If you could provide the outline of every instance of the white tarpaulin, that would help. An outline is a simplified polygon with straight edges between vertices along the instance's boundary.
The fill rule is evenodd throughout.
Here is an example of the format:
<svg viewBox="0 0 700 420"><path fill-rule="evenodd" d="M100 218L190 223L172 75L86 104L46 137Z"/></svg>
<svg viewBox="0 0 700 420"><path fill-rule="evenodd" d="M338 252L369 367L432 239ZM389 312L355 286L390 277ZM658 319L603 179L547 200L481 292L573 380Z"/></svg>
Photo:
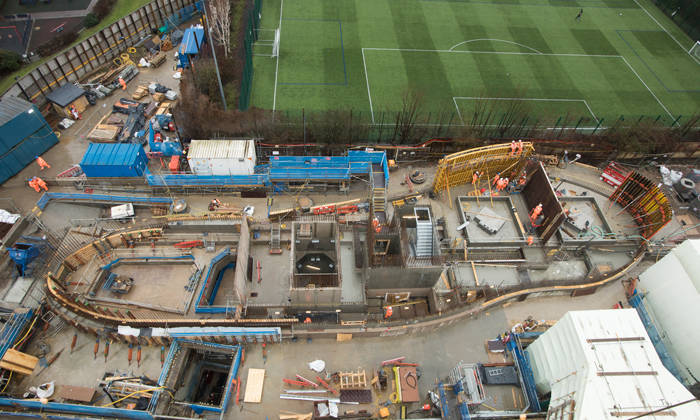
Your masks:
<svg viewBox="0 0 700 420"><path fill-rule="evenodd" d="M325 362L317 359L313 362L307 364L311 370L313 370L317 372L322 372L325 368Z"/></svg>
<svg viewBox="0 0 700 420"><path fill-rule="evenodd" d="M0 222L9 224L13 224L22 216L19 214L12 214L4 210L0 210Z"/></svg>

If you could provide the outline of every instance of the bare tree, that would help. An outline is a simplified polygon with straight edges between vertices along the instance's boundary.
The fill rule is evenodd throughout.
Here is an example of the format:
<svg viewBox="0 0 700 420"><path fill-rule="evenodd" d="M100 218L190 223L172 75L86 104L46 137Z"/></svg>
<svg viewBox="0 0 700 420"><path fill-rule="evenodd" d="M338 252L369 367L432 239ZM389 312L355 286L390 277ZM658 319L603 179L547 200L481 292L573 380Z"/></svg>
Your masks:
<svg viewBox="0 0 700 420"><path fill-rule="evenodd" d="M224 45L225 57L227 58L230 51L230 28L231 24L230 19L230 0L210 0L209 5L210 12L209 15L209 23L211 30L211 36L217 45Z"/></svg>
<svg viewBox="0 0 700 420"><path fill-rule="evenodd" d="M415 128L421 121L425 112L426 98L424 93L416 88L411 86L406 86L401 93L402 107L400 111L395 114L394 131L394 142L397 138L401 144L406 144L416 136Z"/></svg>

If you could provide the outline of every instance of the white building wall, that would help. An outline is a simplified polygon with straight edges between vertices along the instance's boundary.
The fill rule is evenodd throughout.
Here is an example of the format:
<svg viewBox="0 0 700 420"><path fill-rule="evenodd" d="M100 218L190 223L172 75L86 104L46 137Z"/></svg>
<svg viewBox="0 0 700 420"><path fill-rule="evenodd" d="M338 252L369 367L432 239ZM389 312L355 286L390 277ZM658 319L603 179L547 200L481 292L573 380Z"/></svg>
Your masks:
<svg viewBox="0 0 700 420"><path fill-rule="evenodd" d="M655 320L686 385L694 384L695 381L688 372L688 368L696 377L700 377L700 359L697 354L700 347L700 335L693 333L700 319L700 240L687 240L639 276L638 287L647 292L646 303Z"/></svg>

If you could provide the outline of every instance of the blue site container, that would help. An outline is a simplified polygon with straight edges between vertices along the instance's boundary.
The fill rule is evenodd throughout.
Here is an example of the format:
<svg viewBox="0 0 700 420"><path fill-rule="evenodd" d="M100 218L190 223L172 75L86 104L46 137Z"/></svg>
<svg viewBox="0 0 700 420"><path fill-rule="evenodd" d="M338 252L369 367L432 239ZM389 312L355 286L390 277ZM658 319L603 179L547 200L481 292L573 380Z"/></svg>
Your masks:
<svg viewBox="0 0 700 420"><path fill-rule="evenodd" d="M36 106L32 103L16 97L11 96L0 101L0 183L3 183L34 161L36 156L44 153L59 141L57 137Z"/></svg>
<svg viewBox="0 0 700 420"><path fill-rule="evenodd" d="M87 177L142 177L147 166L148 159L143 147L139 144L113 144L91 143L88 148L80 164L83 171Z"/></svg>

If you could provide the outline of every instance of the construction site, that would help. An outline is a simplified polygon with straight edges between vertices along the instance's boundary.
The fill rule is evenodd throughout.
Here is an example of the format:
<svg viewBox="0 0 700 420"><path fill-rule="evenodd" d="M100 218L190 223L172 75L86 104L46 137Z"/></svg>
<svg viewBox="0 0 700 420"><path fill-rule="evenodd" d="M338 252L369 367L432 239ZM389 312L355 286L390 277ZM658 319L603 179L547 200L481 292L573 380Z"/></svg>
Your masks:
<svg viewBox="0 0 700 420"><path fill-rule="evenodd" d="M577 418L587 411L574 390L555 397L553 368L527 352L531 343L546 342L571 309L590 316L632 306L630 334L655 343L645 357L665 371L658 378L678 390L661 403L619 398L603 409L610 418L629 418L657 410L694 419L700 409L697 401L674 409L696 386L688 359L669 355L653 311L645 302L645 289L653 285L639 275L674 256L678 244L693 244L695 217L683 200L695 197L692 169L672 188L659 183L662 176L609 161L596 168L567 157L539 154L533 142L509 141L433 157L429 147L355 148L340 156L289 156L256 140L194 140L187 145L155 141L169 123L155 118L146 122L144 147L135 143L71 143L71 153L63 142L42 155L48 168L40 174L49 188L35 196L27 194L24 180L44 170L33 163L3 185L5 210L18 217L6 226L4 240L3 328L0 334L2 415L57 418L189 419L194 418L417 418L434 419L507 418ZM611 375L643 374L644 367L609 367ZM614 339L616 333L594 330L602 344ZM84 156L74 156L77 144Z"/></svg>

